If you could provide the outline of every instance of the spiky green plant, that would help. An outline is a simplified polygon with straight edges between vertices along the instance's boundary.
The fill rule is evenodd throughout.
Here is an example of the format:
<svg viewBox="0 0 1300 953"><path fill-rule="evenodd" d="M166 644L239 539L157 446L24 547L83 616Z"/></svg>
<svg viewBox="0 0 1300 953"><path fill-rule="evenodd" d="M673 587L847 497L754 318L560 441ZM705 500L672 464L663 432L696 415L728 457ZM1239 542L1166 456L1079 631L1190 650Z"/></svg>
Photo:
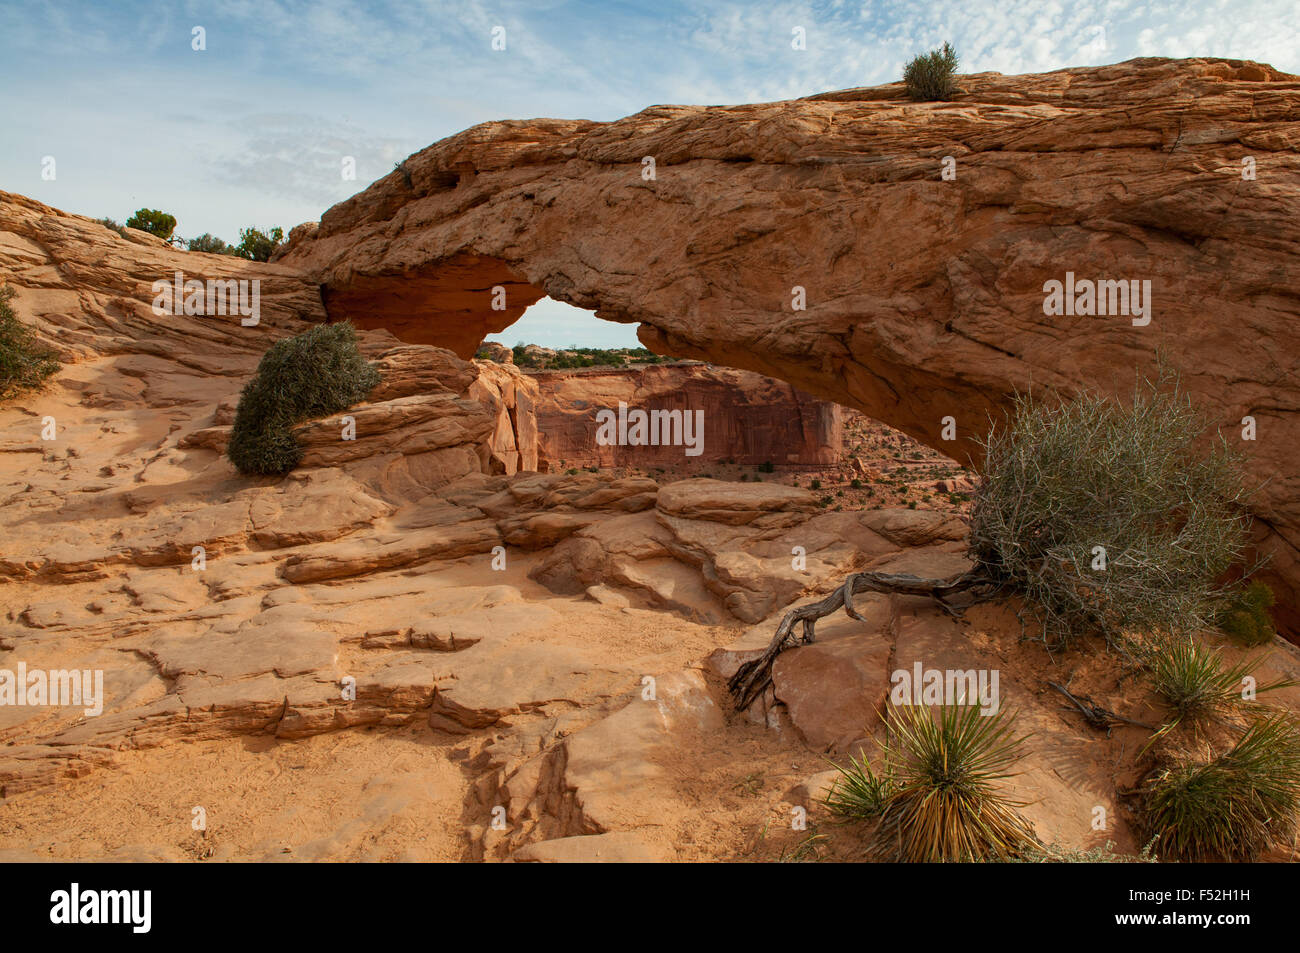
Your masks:
<svg viewBox="0 0 1300 953"><path fill-rule="evenodd" d="M1125 631L1190 633L1211 626L1225 591L1216 579L1244 553L1249 522L1240 456L1221 436L1202 442L1207 427L1172 372L1163 369L1156 381L1140 380L1127 404L1092 392L1056 402L1018 396L1007 424L993 429L984 443L984 461L972 515L970 554L988 576L1021 593L1042 623L1044 641L1057 646L1085 633L1101 634L1114 643Z"/></svg>
<svg viewBox="0 0 1300 953"><path fill-rule="evenodd" d="M910 98L919 101L947 101L956 93L955 73L959 63L957 53L946 41L941 48L916 56L906 65L903 80Z"/></svg>
<svg viewBox="0 0 1300 953"><path fill-rule="evenodd" d="M1183 721L1200 721L1224 714L1243 701L1244 680L1252 676L1263 660L1260 656L1229 665L1225 664L1219 651L1188 637L1171 637L1156 641L1142 653L1153 687L1171 708L1172 717L1159 734L1164 734ZM1295 685L1294 680L1280 679L1255 688L1256 694Z"/></svg>
<svg viewBox="0 0 1300 953"><path fill-rule="evenodd" d="M841 776L835 780L824 799L824 803L831 813L845 820L864 820L879 817L884 811L892 786L892 780L887 773L876 774L872 769L865 755L860 759L850 756L848 766L834 765Z"/></svg>
<svg viewBox="0 0 1300 953"><path fill-rule="evenodd" d="M6 400L24 391L39 389L48 377L57 371L60 366L53 352L41 345L33 331L19 320L10 303L16 292L11 286L1 285L0 290L0 401Z"/></svg>
<svg viewBox="0 0 1300 953"><path fill-rule="evenodd" d="M1216 620L1217 627L1235 641L1246 646L1256 646L1270 642L1277 634L1267 610L1275 604L1275 597L1271 588L1261 580L1253 580L1248 584L1228 594Z"/></svg>
<svg viewBox="0 0 1300 953"><path fill-rule="evenodd" d="M1037 842L1032 829L999 789L999 783L1009 777L1024 738L1014 736L1012 722L1005 710L986 716L976 706L952 705L939 707L936 719L925 706L907 706L891 709L887 719L891 735L886 748L886 772L893 780L881 817L872 837L872 849L883 858L908 862L952 862L1010 858Z"/></svg>
<svg viewBox="0 0 1300 953"><path fill-rule="evenodd" d="M279 475L294 468L302 456L294 435L292 427L304 421L337 413L363 400L380 381L379 373L357 350L355 329L348 322L315 326L302 334L275 342L264 354L252 379L244 386L237 409L227 450L228 459L244 474Z"/></svg>
<svg viewBox="0 0 1300 953"><path fill-rule="evenodd" d="M1149 780L1144 790L1143 823L1153 837L1159 854L1167 859L1185 861L1249 861L1294 835L1300 800L1300 729L1288 714L1280 713L1254 722L1231 750L1205 763L1184 762L1162 769Z"/></svg>

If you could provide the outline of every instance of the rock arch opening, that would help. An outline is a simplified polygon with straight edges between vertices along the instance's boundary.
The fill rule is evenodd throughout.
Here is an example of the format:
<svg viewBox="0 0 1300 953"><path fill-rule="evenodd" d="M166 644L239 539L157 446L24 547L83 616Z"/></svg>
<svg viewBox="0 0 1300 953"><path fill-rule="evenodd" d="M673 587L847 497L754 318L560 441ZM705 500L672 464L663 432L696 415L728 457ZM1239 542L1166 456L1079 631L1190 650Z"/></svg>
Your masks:
<svg viewBox="0 0 1300 953"><path fill-rule="evenodd" d="M591 355L592 351L625 351L629 357L650 356L637 337L635 326L597 319L593 312L544 295L527 308L519 319L500 332L488 334L483 346L499 345L511 348L518 344L532 345L555 353L574 352L596 358L602 355ZM567 363L578 363L571 358Z"/></svg>
<svg viewBox="0 0 1300 953"><path fill-rule="evenodd" d="M383 271L375 274L354 275L344 282L328 282L322 286L322 301L331 320L349 320L362 329L386 329L406 343L429 344L445 348L465 359L471 358L488 335L501 332L517 321L531 306L545 296L545 291L530 284L503 260L472 254L460 254L432 266Z"/></svg>

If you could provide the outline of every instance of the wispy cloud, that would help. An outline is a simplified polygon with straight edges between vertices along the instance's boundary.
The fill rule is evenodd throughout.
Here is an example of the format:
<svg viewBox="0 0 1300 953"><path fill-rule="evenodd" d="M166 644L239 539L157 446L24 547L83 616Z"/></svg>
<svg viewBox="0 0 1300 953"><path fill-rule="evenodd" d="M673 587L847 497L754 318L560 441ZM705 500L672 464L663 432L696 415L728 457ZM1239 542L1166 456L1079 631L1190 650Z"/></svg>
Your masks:
<svg viewBox="0 0 1300 953"><path fill-rule="evenodd" d="M0 179L6 187L73 211L124 218L141 204L173 211L185 236L207 231L232 239L243 225L293 224L318 217L325 208L385 174L404 155L480 121L541 116L612 120L656 103L730 103L779 100L831 89L893 81L909 56L951 40L962 55L962 71L1031 72L1150 56L1222 56L1258 60L1300 73L1300 6L1289 0L957 0L850 2L846 0L720 0L715 3L527 0L242 0L161 4L130 0L108 4L86 2L0 5L0 89L4 90L5 148L0 151ZM59 162L56 182L40 179L41 158L50 154ZM342 179L340 161L349 154L357 159L357 180ZM191 49L193 27L206 30L206 51ZM506 50L492 50L492 28L505 28ZM796 27L806 39L805 50L791 47Z"/></svg>

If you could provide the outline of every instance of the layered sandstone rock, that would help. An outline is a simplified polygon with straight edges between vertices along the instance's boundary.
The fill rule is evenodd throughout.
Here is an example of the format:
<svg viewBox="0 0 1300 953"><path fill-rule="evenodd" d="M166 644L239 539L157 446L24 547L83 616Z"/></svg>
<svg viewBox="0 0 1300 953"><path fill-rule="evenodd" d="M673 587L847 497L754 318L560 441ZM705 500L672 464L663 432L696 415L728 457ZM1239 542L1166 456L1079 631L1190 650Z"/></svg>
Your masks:
<svg viewBox="0 0 1300 953"><path fill-rule="evenodd" d="M466 392L469 397L493 408L495 416L494 427L488 443L493 463L487 472L511 474L521 471L537 471L539 458L539 424L536 412L540 391L535 381L511 365L481 361L476 363L477 376Z"/></svg>
<svg viewBox="0 0 1300 953"><path fill-rule="evenodd" d="M830 465L838 462L843 438L841 407L812 397L785 383L748 372L702 364L684 364L621 370L551 371L531 375L538 383L540 393L536 413L546 465L552 468L583 466L650 467L728 461L743 465L782 464ZM617 412L621 403L632 409L701 413L700 454L688 458L682 445L637 446L601 443L597 438L599 410Z"/></svg>
<svg viewBox="0 0 1300 953"><path fill-rule="evenodd" d="M192 373L229 374L225 362L209 359L208 352L255 356L297 322L326 320L318 289L295 268L246 261L235 257L182 251L162 242L125 238L88 217L67 213L20 195L0 191L0 278L17 290L13 307L66 364L109 354L149 355L178 362ZM177 271L187 280L259 280L258 323L243 325L239 315L204 317L153 313L154 281L174 282Z"/></svg>
<svg viewBox="0 0 1300 953"><path fill-rule="evenodd" d="M328 312L467 355L543 295L596 311L599 318L639 325L639 339L655 351L756 371L866 412L966 463L977 451L975 441L1017 388L1070 393L1089 387L1121 395L1131 391L1135 370L1152 373L1160 350L1228 439L1250 453L1251 475L1264 485L1253 504L1284 614L1293 622L1300 571L1300 475L1291 462L1300 434L1300 269L1300 79L1256 63L1218 59L1144 60L1027 76L970 75L951 103L910 103L899 84L827 93L797 101L721 107L656 106L614 123L547 120L486 123L430 146L358 195L328 210L318 226L297 229L280 263L302 269L325 285ZM1044 284L1068 273L1084 278L1152 281L1152 321L1136 327L1131 318L1045 315ZM1240 421L1255 417L1259 439L1243 445ZM492 311L491 288L505 288L508 309ZM941 440L947 417L956 419L957 440ZM656 159L656 179L641 178L646 155ZM946 156L955 159L955 177L941 177ZM1255 178L1242 178L1246 158L1254 160ZM793 310L801 288L807 308Z"/></svg>
<svg viewBox="0 0 1300 953"><path fill-rule="evenodd" d="M481 345L480 351L486 354L487 359L503 364L514 364L514 358L512 349L506 346L496 342L486 342Z"/></svg>

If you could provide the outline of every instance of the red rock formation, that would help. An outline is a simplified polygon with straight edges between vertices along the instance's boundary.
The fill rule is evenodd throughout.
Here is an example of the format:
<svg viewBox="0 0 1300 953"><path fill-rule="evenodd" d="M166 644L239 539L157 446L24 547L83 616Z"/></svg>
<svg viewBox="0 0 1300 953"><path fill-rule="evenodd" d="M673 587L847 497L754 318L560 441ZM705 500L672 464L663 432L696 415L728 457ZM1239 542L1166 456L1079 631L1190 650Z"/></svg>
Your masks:
<svg viewBox="0 0 1300 953"><path fill-rule="evenodd" d="M296 232L280 262L303 269L325 286L328 311L453 348L464 356L543 294L639 327L639 338L650 349L768 374L889 423L964 463L979 451L975 442L1014 390L1131 392L1135 370L1151 373L1159 350L1234 443L1246 415L1258 423L1249 468L1263 486L1253 505L1285 621L1294 625L1300 570L1300 473L1293 464L1300 419L1300 79L1252 62L1148 59L1027 76L967 75L951 103L910 103L899 84L829 93L791 102L719 107L655 106L615 123L545 120L483 124L426 148L389 175ZM1152 281L1152 321L1044 314L1044 285L1070 271L1082 278ZM509 311L492 310L491 287L506 289ZM957 440L942 441L943 419L956 418ZM656 159L656 179L642 179L643 156ZM805 291L806 310L792 309L797 287ZM943 179L944 157L953 157L955 178Z"/></svg>
<svg viewBox="0 0 1300 953"><path fill-rule="evenodd" d="M537 383L512 365L502 365L487 361L474 362L479 374L467 390L468 396L493 408L495 412L495 427L488 444L494 462L484 472L511 474L522 471L538 470L539 443L538 423L535 411L539 391Z"/></svg>
<svg viewBox="0 0 1300 953"><path fill-rule="evenodd" d="M564 466L677 466L694 461L702 463L730 460L740 464L832 464L838 462L842 441L841 407L812 397L790 385L752 373L702 364L686 364L591 371L550 371L531 375L541 388L536 414L547 469ZM602 409L616 410L621 401L631 409L703 411L702 454L687 459L681 446L603 446L596 443L597 412Z"/></svg>

